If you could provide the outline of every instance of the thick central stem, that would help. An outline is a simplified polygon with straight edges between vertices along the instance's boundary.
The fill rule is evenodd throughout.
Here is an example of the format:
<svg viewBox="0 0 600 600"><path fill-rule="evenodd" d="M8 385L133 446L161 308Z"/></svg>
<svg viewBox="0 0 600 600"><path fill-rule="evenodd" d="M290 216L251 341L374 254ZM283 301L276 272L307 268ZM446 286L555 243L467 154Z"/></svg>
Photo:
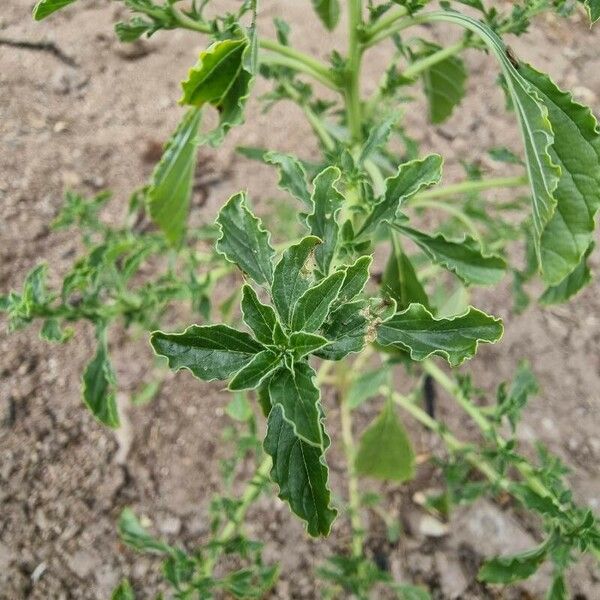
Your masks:
<svg viewBox="0 0 600 600"><path fill-rule="evenodd" d="M348 126L350 132L352 145L359 144L362 140L360 86L360 74L362 54L362 47L360 35L363 26L362 13L362 0L348 0L348 12L349 42L347 72L345 87L346 106Z"/></svg>

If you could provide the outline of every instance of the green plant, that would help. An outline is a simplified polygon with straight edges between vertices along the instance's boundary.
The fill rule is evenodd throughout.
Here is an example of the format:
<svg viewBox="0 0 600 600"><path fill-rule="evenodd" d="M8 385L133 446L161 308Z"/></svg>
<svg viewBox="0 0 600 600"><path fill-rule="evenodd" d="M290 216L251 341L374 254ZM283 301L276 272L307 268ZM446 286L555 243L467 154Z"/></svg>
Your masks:
<svg viewBox="0 0 600 600"><path fill-rule="evenodd" d="M334 557L318 571L329 597L368 597L379 584L406 598L427 597L421 589L399 584L366 557L361 514L372 502L359 494L359 476L403 483L414 475L414 454L396 409L401 408L444 439L449 453L440 461L448 485L443 495L428 499L429 507L446 517L454 505L487 494L508 493L517 503L539 515L545 541L526 554L488 559L478 574L485 583L512 583L530 576L549 559L556 574L549 598L567 598L565 572L581 552L600 556L600 528L592 512L576 505L564 480L565 467L540 446L537 463L520 454L514 434L521 413L537 386L527 366L520 366L513 383L499 386L496 402L482 407L473 401L473 385L467 375L442 370L431 357L438 356L455 368L474 356L480 343L495 343L502 337L502 321L468 305L472 288L495 285L509 272L514 279L515 309L522 310L530 301L524 284L537 277L547 288L538 301L545 305L567 301L591 280L586 258L593 249L594 220L600 203L600 128L591 111L556 86L549 77L513 56L502 37L526 32L534 16L552 10L566 17L582 3L593 22L600 18L598 1L523 0L506 12L477 1L440 2L440 10L427 0L383 2L347 0L348 48L345 57L334 52L327 64L292 47L290 25L276 19L277 41L259 36L256 21L259 0L245 0L235 12L208 18L209 0L196 0L183 10L179 1L122 0L132 13L131 21L116 24L117 35L126 43L162 30L185 28L207 36L212 40L182 84L185 113L147 187L134 195L128 220L121 230L108 228L96 216L106 196L87 201L71 194L57 223L81 228L89 251L65 277L60 293L45 290L45 267L34 269L20 292L1 298L13 329L41 318L44 338L64 342L69 334L63 324L85 318L96 326L99 349L84 373L84 400L95 416L110 427L118 424L106 330L116 318L156 330L166 307L174 300L188 299L205 322L178 333L153 332L151 343L172 369L187 369L203 381L224 380L250 415L245 394L251 391L267 421L263 456L243 500L217 503L215 515L229 523L215 529L208 550L193 556L150 538L129 511L120 520L121 533L130 546L166 555L165 574L177 597L210 597L218 589L239 597L258 597L275 582L276 568L263 566L258 548L238 533L248 506L264 488L266 473L312 536L328 535L338 513L331 500L326 453L330 445L322 389L333 388L339 403L341 438L347 461L347 513L353 536L348 555ZM239 148L242 155L276 167L281 187L304 213L282 243L273 245L267 223L256 217L246 193L236 194L221 207L215 226L186 229L198 144L218 145L231 127L241 124L254 79L259 73L273 82L273 90L263 98L266 108L284 99L299 104L320 143L321 156L310 161L262 148ZM404 126L402 107L412 86L422 83L432 124L445 121L464 98L467 68L460 55L467 49L488 51L500 64L499 82L523 135L523 157L501 148L489 150L492 157L514 165L516 175L494 180L470 166L462 183L436 187L442 176L442 158L435 153L422 158ZM451 395L481 431L481 443L466 443L421 407L420 400L433 381ZM361 97L362 55L374 45L391 42L395 51L378 90L368 99ZM465 32L459 42L443 48L412 34L419 24L441 24ZM223 323L211 324L212 286L224 277L241 284L222 309ZM357 443L354 437L353 410L380 396L384 407ZM220 579L214 575L214 565L225 548L249 558L253 566ZM339 0L312 0L317 14L327 29L336 28L340 15ZM170 254L161 276L134 286L139 266ZM39 20L76 0L40 0L33 14ZM511 202L484 203L485 191L516 188L521 194ZM426 210L446 217L432 233L418 229L419 216ZM402 369L414 379L410 394L395 391L393 373ZM201 133L202 113L216 108L219 125ZM521 267L511 263L511 247L523 243L527 259ZM375 246L385 246L389 257L383 268L372 260ZM134 597L128 583L122 583L114 598ZM321 86L330 90L326 100L316 94ZM141 226L149 218L159 231Z"/></svg>

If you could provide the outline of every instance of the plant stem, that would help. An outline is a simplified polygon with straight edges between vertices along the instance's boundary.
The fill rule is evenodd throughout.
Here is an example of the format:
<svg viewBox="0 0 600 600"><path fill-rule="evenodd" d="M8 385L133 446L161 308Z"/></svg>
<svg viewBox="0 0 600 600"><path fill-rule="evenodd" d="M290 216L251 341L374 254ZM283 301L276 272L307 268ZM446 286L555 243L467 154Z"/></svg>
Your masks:
<svg viewBox="0 0 600 600"><path fill-rule="evenodd" d="M423 72L429 69L433 66L459 53L467 47L467 42L464 40L455 44L439 50L424 58L413 63L404 70L402 74L409 79L415 78Z"/></svg>
<svg viewBox="0 0 600 600"><path fill-rule="evenodd" d="M444 186L421 192L413 197L415 202L425 199L433 199L449 197L497 188L508 188L521 187L528 184L528 178L525 176L515 176L511 177L505 177L471 181L466 181L461 183Z"/></svg>
<svg viewBox="0 0 600 600"><path fill-rule="evenodd" d="M340 393L340 413L342 432L342 437L346 461L348 482L349 511L352 533L352 555L357 558L362 556L363 552L363 528L360 515L360 496L358 488L358 480L355 469L356 450L353 437L351 410L346 400L346 393Z"/></svg>
<svg viewBox="0 0 600 600"><path fill-rule="evenodd" d="M212 32L209 24L191 18L175 6L171 4L170 9L171 13L181 27L194 31L207 34Z"/></svg>
<svg viewBox="0 0 600 600"><path fill-rule="evenodd" d="M411 208L430 208L440 210L452 215L463 223L465 227L476 240L480 238L479 232L472 219L467 216L463 211L455 206L433 200L423 199L421 198L411 204Z"/></svg>
<svg viewBox="0 0 600 600"><path fill-rule="evenodd" d="M408 10L405 8L400 8L394 11L390 11L388 15L381 18L365 32L365 38L368 43L374 38L391 27L394 23L408 15Z"/></svg>
<svg viewBox="0 0 600 600"><path fill-rule="evenodd" d="M363 25L362 14L362 0L348 0L349 43L348 54L348 60L345 87L346 106L348 126L351 136L352 142L357 145L361 143L362 139L362 123L360 89L360 76L362 53L362 46L360 38L361 29Z"/></svg>

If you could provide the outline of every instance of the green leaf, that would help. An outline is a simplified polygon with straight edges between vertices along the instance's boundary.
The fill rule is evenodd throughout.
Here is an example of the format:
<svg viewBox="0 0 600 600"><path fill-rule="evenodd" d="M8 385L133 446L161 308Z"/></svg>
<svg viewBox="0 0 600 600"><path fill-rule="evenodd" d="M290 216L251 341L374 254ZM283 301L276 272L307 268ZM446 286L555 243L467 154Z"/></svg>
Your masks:
<svg viewBox="0 0 600 600"><path fill-rule="evenodd" d="M365 346L369 321L366 316L367 310L367 303L363 300L344 303L338 308L332 311L322 328L321 334L328 340L329 344L316 352L316 356L329 360L337 361L354 352L360 352Z"/></svg>
<svg viewBox="0 0 600 600"><path fill-rule="evenodd" d="M539 261L541 258L541 236L546 226L553 216L557 203L554 193L560 177L560 167L552 161L550 150L554 137L547 110L535 88L520 73L514 66L504 43L497 34L485 24L469 16L453 11L443 11L428 13L428 20L455 23L471 31L480 37L499 61L514 108L518 118L524 142L527 168L532 193L533 209L534 240Z"/></svg>
<svg viewBox="0 0 600 600"><path fill-rule="evenodd" d="M272 344L274 338L275 330L280 327L274 309L270 306L261 303L256 293L251 286L244 284L243 289L241 308L244 321L254 333L258 340L266 344Z"/></svg>
<svg viewBox="0 0 600 600"><path fill-rule="evenodd" d="M269 242L270 234L263 228L261 220L254 216L248 207L245 193L238 193L230 198L222 208L217 219L217 223L220 227L221 235L216 244L217 250L231 262L237 264L239 268L259 284L271 284L273 280L273 266L272 262L275 252Z"/></svg>
<svg viewBox="0 0 600 600"><path fill-rule="evenodd" d="M590 20L592 24L596 22L600 19L600 0L582 0L587 10Z"/></svg>
<svg viewBox="0 0 600 600"><path fill-rule="evenodd" d="M238 392L233 394L233 397L226 407L226 411L229 416L236 421L245 422L249 421L253 415L253 411L245 393L243 392Z"/></svg>
<svg viewBox="0 0 600 600"><path fill-rule="evenodd" d="M424 188L439 182L442 172L443 158L437 154L433 154L422 159L418 159L405 163L400 166L396 175L385 180L386 189L383 199L375 205L357 234L357 238L362 237L373 231L384 221L393 220L401 205L409 198Z"/></svg>
<svg viewBox="0 0 600 600"><path fill-rule="evenodd" d="M408 350L412 359L420 361L432 355L441 355L454 367L475 355L479 343L494 343L502 337L503 331L502 322L472 307L463 315L452 318L436 319L424 306L413 304L404 311L398 313L380 325L377 340L381 345L394 347L401 350Z"/></svg>
<svg viewBox="0 0 600 600"><path fill-rule="evenodd" d="M465 96L465 85L467 78L467 72L463 60L456 56L451 56L438 62L425 71L422 76L425 94L428 100L430 121L434 124L440 124L447 120ZM442 49L437 44L426 43L425 50L417 54L417 58L424 58Z"/></svg>
<svg viewBox="0 0 600 600"><path fill-rule="evenodd" d="M526 405L530 396L536 394L539 390L537 379L526 362L522 362L519 366L514 380L507 392L505 384L501 384L498 389L497 398L497 406L496 413L498 418L506 416L510 423L513 431L515 431L521 412Z"/></svg>
<svg viewBox="0 0 600 600"><path fill-rule="evenodd" d="M315 251L316 263L324 277L328 274L337 248L339 232L339 226L336 219L337 215L345 199L335 186L341 178L341 171L336 167L329 167L316 176L314 183L314 188L311 200L313 211L307 218L307 224L312 234L318 237L323 242Z"/></svg>
<svg viewBox="0 0 600 600"><path fill-rule="evenodd" d="M52 342L63 343L69 340L75 331L71 328L61 329L59 320L55 318L49 318L44 320L43 326L40 331L40 338L46 341Z"/></svg>
<svg viewBox="0 0 600 600"><path fill-rule="evenodd" d="M473 238L467 237L462 241L456 242L448 240L441 234L430 236L424 233L402 225L392 224L393 227L416 243L431 260L453 272L467 285L493 285L497 283L503 278L507 267L506 263L501 257L492 255L488 256L482 254L479 244Z"/></svg>
<svg viewBox="0 0 600 600"><path fill-rule="evenodd" d="M547 544L543 544L538 547L522 553L510 556L494 558L485 562L478 574L478 580L489 583L495 583L508 584L529 578L538 570L546 558L548 552L548 548Z"/></svg>
<svg viewBox="0 0 600 600"><path fill-rule="evenodd" d="M340 9L339 0L312 0L313 7L322 22L329 31L334 30L339 21L340 15Z"/></svg>
<svg viewBox="0 0 600 600"><path fill-rule="evenodd" d="M561 170L561 175L554 194L557 203L555 212L544 228L541 238L541 267L544 280L550 284L557 284L577 268L593 240L596 216L600 207L600 130L596 119L589 108L575 102L570 94L559 89L549 77L530 66L523 64L518 71L534 88L547 109L554 134L554 141L549 151L553 161Z"/></svg>
<svg viewBox="0 0 600 600"><path fill-rule="evenodd" d="M358 160L359 164L363 164L370 156L374 154L387 143L393 128L399 118L399 114L394 114L377 126L371 129L362 149Z"/></svg>
<svg viewBox="0 0 600 600"><path fill-rule="evenodd" d="M344 400L352 411L370 399L379 395L379 388L389 383L390 373L388 367L382 367L377 369L360 374L352 383Z"/></svg>
<svg viewBox="0 0 600 600"><path fill-rule="evenodd" d="M256 37L254 27L250 31L250 39L246 36L216 41L206 50L201 53L195 66L190 69L187 79L182 82L183 95L179 103L199 107L209 103L219 111L219 125L207 138L212 145L218 145L231 127L243 122L244 116L243 112L256 71Z"/></svg>
<svg viewBox="0 0 600 600"><path fill-rule="evenodd" d="M259 386L273 371L279 367L282 361L281 355L268 349L266 349L255 355L253 359L234 376L229 385L229 389L233 391L238 390L253 389Z"/></svg>
<svg viewBox="0 0 600 600"><path fill-rule="evenodd" d="M117 428L120 424L115 396L116 378L109 358L105 326L99 325L96 334L98 346L95 356L86 367L83 376L83 398L85 403L96 418L101 422L111 428Z"/></svg>
<svg viewBox="0 0 600 600"><path fill-rule="evenodd" d="M355 299L363 290L369 279L370 268L373 258L372 256L362 256L351 265L345 268L345 276L337 300L340 303L349 302Z"/></svg>
<svg viewBox="0 0 600 600"><path fill-rule="evenodd" d="M392 240L392 250L385 270L383 274L381 286L384 293L392 298L396 301L398 309L402 310L408 307L412 303L416 303L421 304L429 309L429 299L423 287L409 258L403 251L395 235Z"/></svg>
<svg viewBox="0 0 600 600"><path fill-rule="evenodd" d="M307 523L307 531L311 536L328 535L332 524L338 512L330 506L331 499L328 484L328 470L324 458L324 450L330 442L327 438L324 447L317 447L307 443L297 436L292 425L284 417L284 411L281 405L275 405L269 414L267 432L264 444L265 451L273 458L271 477L280 487L279 497L288 502L293 512Z"/></svg>
<svg viewBox="0 0 600 600"><path fill-rule="evenodd" d="M589 257L595 246L593 241L587 250L578 266L559 283L546 289L539 300L542 305L552 305L564 303L571 299L590 283L592 279L592 275L587 263Z"/></svg>
<svg viewBox="0 0 600 600"><path fill-rule="evenodd" d="M325 338L319 335L318 335L302 331L298 332L293 332L289 338L289 347L294 353L294 358L299 359L315 352L327 345L330 342Z"/></svg>
<svg viewBox="0 0 600 600"><path fill-rule="evenodd" d="M285 323L289 325L293 309L297 301L310 286L310 281L305 275L306 271L305 266L316 246L320 243L320 239L313 236L308 236L286 250L275 269L272 288L273 301L281 318Z"/></svg>
<svg viewBox="0 0 600 600"><path fill-rule="evenodd" d="M568 600L569 596L564 576L562 573L554 576L551 586L546 596L546 600Z"/></svg>
<svg viewBox="0 0 600 600"><path fill-rule="evenodd" d="M332 304L336 299L343 283L345 276L344 271L337 271L326 278L316 285L308 289L298 300L293 310L291 325L293 331L305 331L309 333L317 331L324 322L328 315Z"/></svg>
<svg viewBox="0 0 600 600"><path fill-rule="evenodd" d="M397 416L393 406L390 402L387 402L381 413L365 431L360 441L355 462L355 467L358 474L386 481L402 482L414 478L415 460L414 452L406 431Z"/></svg>
<svg viewBox="0 0 600 600"><path fill-rule="evenodd" d="M194 175L197 157L198 137L198 131L201 119L201 111L197 109L191 109L186 114L168 143L160 161L154 170L147 193L151 218L160 228L169 242L177 245L184 235L192 192Z"/></svg>
<svg viewBox="0 0 600 600"><path fill-rule="evenodd" d="M308 444L322 448L324 442L321 421L320 394L319 388L315 384L315 371L305 362L296 362L293 367L293 372L286 368L282 368L272 377L269 387L269 393L272 406L280 405L283 410L283 417L293 427L295 436Z"/></svg>
<svg viewBox="0 0 600 600"><path fill-rule="evenodd" d="M141 524L133 512L130 508L124 508L120 516L118 522L118 531L121 538L125 544L140 552L157 554L162 555L171 555L176 550L164 542L158 540L148 533L146 529Z"/></svg>
<svg viewBox="0 0 600 600"><path fill-rule="evenodd" d="M288 192L308 207L312 207L311 196L307 182L307 176L304 168L298 159L291 155L275 152L267 152L263 158L265 162L276 166L279 170L280 177L278 183L280 187Z"/></svg>
<svg viewBox="0 0 600 600"><path fill-rule="evenodd" d="M77 0L39 0L33 10L33 16L35 20L39 21L44 19L53 13L75 2Z"/></svg>
<svg viewBox="0 0 600 600"><path fill-rule="evenodd" d="M135 600L135 595L133 589L130 584L128 580L122 580L118 586L114 589L111 596L111 600Z"/></svg>
<svg viewBox="0 0 600 600"><path fill-rule="evenodd" d="M158 331L153 333L151 337L151 343L156 353L167 358L170 368L174 370L188 369L197 377L205 381L224 380L247 365L264 347L253 339L249 334L231 328L225 325L200 326L192 325L182 333L176 334L169 334Z"/></svg>

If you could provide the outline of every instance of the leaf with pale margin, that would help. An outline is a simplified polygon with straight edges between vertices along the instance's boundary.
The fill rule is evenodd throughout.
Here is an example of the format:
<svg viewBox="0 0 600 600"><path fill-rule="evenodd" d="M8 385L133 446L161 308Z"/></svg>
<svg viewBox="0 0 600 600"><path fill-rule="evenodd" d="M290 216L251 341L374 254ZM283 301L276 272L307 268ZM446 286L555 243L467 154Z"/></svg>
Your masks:
<svg viewBox="0 0 600 600"><path fill-rule="evenodd" d="M299 160L291 155L272 151L265 154L263 158L264 162L271 164L277 167L279 171L279 187L288 192L308 207L312 207L311 199L311 195L308 187L306 171Z"/></svg>
<svg viewBox="0 0 600 600"><path fill-rule="evenodd" d="M40 0L35 6L33 10L33 16L35 20L39 21L44 19L59 10L75 2L77 0Z"/></svg>
<svg viewBox="0 0 600 600"><path fill-rule="evenodd" d="M254 356L252 360L239 371L234 376L229 385L229 390L236 391L256 388L281 365L282 359L280 354L269 349L265 349Z"/></svg>
<svg viewBox="0 0 600 600"><path fill-rule="evenodd" d="M315 384L315 371L305 362L296 362L293 367L293 372L286 368L281 369L272 376L269 386L269 394L272 406L280 405L283 409L283 416L286 421L293 426L295 435L306 443L322 448L324 441L321 420L320 393L319 389Z"/></svg>
<svg viewBox="0 0 600 600"><path fill-rule="evenodd" d="M578 0L579 2L583 2L584 6L585 6L592 24L596 23L600 18L600 0Z"/></svg>
<svg viewBox="0 0 600 600"><path fill-rule="evenodd" d="M322 336L302 331L294 332L289 336L289 348L293 351L295 359L299 359L307 355L314 353L319 350L328 345L329 341Z"/></svg>
<svg viewBox="0 0 600 600"><path fill-rule="evenodd" d="M431 236L417 230L398 224L390 224L397 230L415 242L428 257L434 262L453 272L467 285L473 284L482 286L493 285L499 282L505 274L507 266L505 261L501 257L492 255L488 256L482 254L479 244L473 238L467 237L459 242L447 240L442 234Z"/></svg>
<svg viewBox="0 0 600 600"><path fill-rule="evenodd" d="M318 237L323 242L315 251L316 263L324 277L328 274L337 248L339 232L339 226L336 219L337 215L345 199L335 186L341 178L341 171L336 167L329 167L316 176L314 182L314 188L311 200L313 211L306 219L307 224L312 234Z"/></svg>
<svg viewBox="0 0 600 600"><path fill-rule="evenodd" d="M309 236L304 238L298 243L287 248L275 268L272 287L273 302L281 318L285 324L289 324L294 307L297 301L310 287L310 281L306 275L306 264L309 258L313 253L316 246L322 242L318 237Z"/></svg>
<svg viewBox="0 0 600 600"><path fill-rule="evenodd" d="M280 326L273 308L260 302L256 293L249 284L245 284L243 288L241 307L244 322L248 325L260 342L267 344L273 343L275 331Z"/></svg>
<svg viewBox="0 0 600 600"><path fill-rule="evenodd" d="M372 256L362 256L353 263L345 268L345 276L337 300L338 304L352 301L363 291L369 279L370 268L373 258Z"/></svg>
<svg viewBox="0 0 600 600"><path fill-rule="evenodd" d="M169 242L176 244L180 242L185 231L193 185L194 174L197 158L198 134L201 118L201 109L190 109L186 114L168 143L160 161L153 172L147 194L151 218L160 228Z"/></svg>
<svg viewBox="0 0 600 600"><path fill-rule="evenodd" d="M440 124L447 120L466 95L465 85L467 78L467 73L465 65L462 59L456 56L450 56L427 69L422 76L425 94L428 100L430 122L434 124ZM439 45L427 43L424 51L417 54L417 58L424 58L440 50Z"/></svg>
<svg viewBox="0 0 600 600"><path fill-rule="evenodd" d="M317 331L325 321L329 313L331 306L336 299L343 283L345 275L344 271L337 271L314 286L308 289L298 300L293 310L291 321L291 326L293 331L305 331L311 333Z"/></svg>
<svg viewBox="0 0 600 600"><path fill-rule="evenodd" d="M408 307L412 303L417 303L422 305L429 309L430 307L428 296L423 287L409 258L404 252L395 236L393 237L392 250L382 278L381 288L384 293L392 298L396 301L398 309L402 310Z"/></svg>
<svg viewBox="0 0 600 600"><path fill-rule="evenodd" d="M392 346L401 350L408 350L413 360L421 361L433 355L441 355L453 366L457 366L475 355L479 343L495 343L502 337L503 331L502 322L472 307L463 315L450 318L437 319L422 305L412 304L404 311L396 314L379 326L377 340L382 346Z"/></svg>
<svg viewBox="0 0 600 600"><path fill-rule="evenodd" d="M339 21L340 15L340 9L339 0L311 0L315 11L326 28L331 31L335 28Z"/></svg>
<svg viewBox="0 0 600 600"><path fill-rule="evenodd" d="M540 567L545 560L548 554L548 548L547 544L543 544L538 547L528 551L511 556L497 557L486 561L481 568L477 576L479 580L488 583L496 583L507 584L526 579L532 576Z"/></svg>
<svg viewBox="0 0 600 600"><path fill-rule="evenodd" d="M577 267L558 284L548 287L538 301L545 306L565 303L575 296L592 281L592 275L588 265L588 259L595 246L594 242L592 242Z"/></svg>
<svg viewBox="0 0 600 600"><path fill-rule="evenodd" d="M365 346L369 323L369 319L365 316L367 312L367 303L364 299L351 302L346 302L332 312L322 327L321 334L329 341L328 345L315 352L316 356L328 360L337 361L352 353L360 352Z"/></svg>
<svg viewBox="0 0 600 600"><path fill-rule="evenodd" d="M514 108L518 118L524 142L527 168L532 193L533 209L534 240L539 262L541 249L540 240L544 229L553 216L557 202L554 195L560 176L560 167L554 163L549 152L554 138L547 110L536 90L519 72L512 63L505 44L496 33L485 24L469 16L453 11L441 11L428 13L428 20L455 23L471 31L480 37L500 63Z"/></svg>
<svg viewBox="0 0 600 600"><path fill-rule="evenodd" d="M140 552L151 553L162 555L172 555L176 550L166 543L153 537L141 524L133 511L129 508L125 508L121 513L118 522L118 532L123 542L132 548Z"/></svg>
<svg viewBox="0 0 600 600"><path fill-rule="evenodd" d="M192 325L182 333L175 333L169 334L159 331L153 333L151 337L151 343L156 353L167 358L170 368L174 370L188 369L198 378L206 381L219 380L224 380L247 365L264 347L248 334L222 324L206 326Z"/></svg>
<svg viewBox="0 0 600 600"><path fill-rule="evenodd" d="M109 357L106 336L106 330L100 326L97 332L97 340L98 344L96 354L86 367L83 376L83 398L85 403L96 418L108 427L115 428L119 427L120 423L116 401L116 378Z"/></svg>
<svg viewBox="0 0 600 600"><path fill-rule="evenodd" d="M556 284L576 269L594 237L596 216L600 207L600 129L596 119L588 107L575 102L570 94L559 89L549 77L528 65L521 64L519 72L534 88L547 109L554 134L554 141L549 151L554 163L560 166L561 175L554 193L557 203L555 212L543 231L541 238L541 266L543 279L549 284Z"/></svg>
<svg viewBox="0 0 600 600"><path fill-rule="evenodd" d="M363 237L378 227L383 221L392 220L403 203L409 198L424 188L439 182L442 172L443 158L437 154L433 154L421 159L412 160L400 166L396 175L385 180L386 189L383 199L375 205L357 234L357 238Z"/></svg>
<svg viewBox="0 0 600 600"><path fill-rule="evenodd" d="M263 228L261 220L254 216L248 207L245 194L241 192L233 196L229 200L222 208L217 219L221 231L221 235L216 244L217 251L247 274L258 284L271 284L273 280L273 266L272 262L275 252L269 242L270 234Z"/></svg>
<svg viewBox="0 0 600 600"><path fill-rule="evenodd" d="M307 443L297 436L292 425L284 417L284 409L279 405L275 405L269 414L267 432L264 442L264 450L274 459L270 477L280 488L279 497L288 502L293 512L307 523L307 532L314 537L321 535L327 536L338 512L330 506L331 496L328 486L328 470L324 458L324 451L330 442L323 431L326 443L320 448Z"/></svg>
<svg viewBox="0 0 600 600"><path fill-rule="evenodd" d="M393 406L390 402L386 402L384 409L363 434L360 440L355 461L355 469L359 475L372 477L384 481L404 482L413 478L415 469L415 456L407 433L397 416Z"/></svg>

